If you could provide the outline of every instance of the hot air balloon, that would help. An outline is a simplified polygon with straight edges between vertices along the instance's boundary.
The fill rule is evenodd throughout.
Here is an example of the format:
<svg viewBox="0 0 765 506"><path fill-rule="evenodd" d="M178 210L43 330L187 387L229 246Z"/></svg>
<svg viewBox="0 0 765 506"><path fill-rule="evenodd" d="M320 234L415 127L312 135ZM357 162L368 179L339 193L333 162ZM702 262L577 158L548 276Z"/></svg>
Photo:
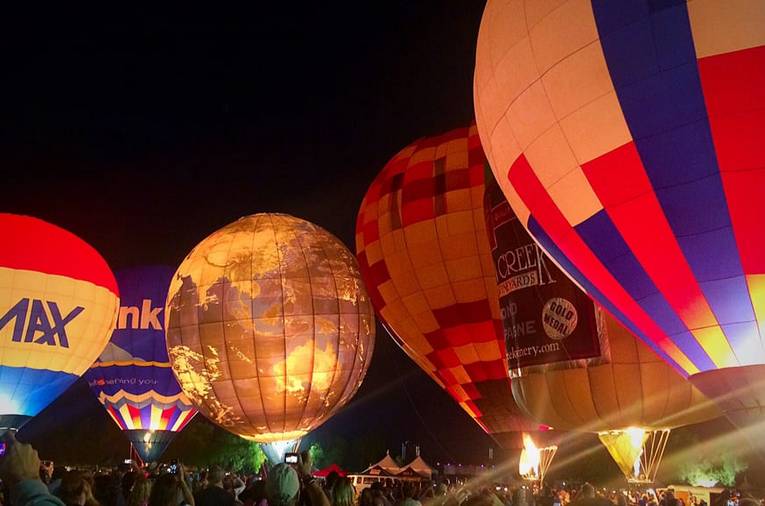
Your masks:
<svg viewBox="0 0 765 506"><path fill-rule="evenodd" d="M117 283L108 265L95 249L70 232L36 218L10 214L0 214L0 235L2 242L0 249L0 427L17 429L47 406L74 382L98 356L108 341L115 319L119 302Z"/></svg>
<svg viewBox="0 0 765 506"><path fill-rule="evenodd" d="M765 240L762 230L765 214L765 150L765 4L759 0L675 2L671 3L567 1L558 3L490 0L483 15L477 50L474 90L478 128L491 166L514 211L531 234L581 287L679 372L716 400L732 423L752 431L752 439L764 450L765 378Z"/></svg>
<svg viewBox="0 0 765 506"><path fill-rule="evenodd" d="M92 390L111 417L125 433L143 461L153 462L157 460L178 431L182 430L197 412L178 384L170 366L165 339L163 310L174 269L162 266L126 268L117 272L116 276L121 295L121 302L116 327L105 349L84 376Z"/></svg>
<svg viewBox="0 0 765 506"><path fill-rule="evenodd" d="M261 443L272 462L278 462L288 448L339 410L356 393L368 368L374 346L374 315L354 257L336 237L312 223L285 214L255 214L231 223L208 236L189 253L175 273L168 294L165 314L169 355L183 391L206 417L224 428L247 439Z"/></svg>
<svg viewBox="0 0 765 506"><path fill-rule="evenodd" d="M612 317L597 306L544 254L513 213L491 173L487 170L485 203L487 230L494 260L499 299L515 400L533 419L566 431L596 432L629 482L654 482L671 428L705 421L721 415L716 408L694 387Z"/></svg>
<svg viewBox="0 0 765 506"><path fill-rule="evenodd" d="M358 214L356 234L357 257L374 307L392 337L413 360L440 386L445 389L476 422L503 446L520 448L520 431L546 429L525 418L513 401L490 252L483 216L484 168L485 159L475 126L451 131L440 136L422 139L405 148L389 161L367 191Z"/></svg>

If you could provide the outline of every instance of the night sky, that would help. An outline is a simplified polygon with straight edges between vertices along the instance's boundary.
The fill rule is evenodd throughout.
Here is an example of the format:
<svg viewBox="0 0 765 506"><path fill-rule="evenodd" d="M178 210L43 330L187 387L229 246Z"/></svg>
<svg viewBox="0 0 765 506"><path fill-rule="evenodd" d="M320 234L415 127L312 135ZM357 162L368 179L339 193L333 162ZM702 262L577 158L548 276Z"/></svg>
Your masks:
<svg viewBox="0 0 765 506"><path fill-rule="evenodd" d="M260 212L285 212L313 221L340 237L352 251L356 214L366 189L388 159L415 139L469 124L472 119L472 77L476 36L484 3L459 1L331 3L306 7L275 1L243 12L223 9L176 15L115 13L62 20L42 19L17 27L16 52L5 57L0 155L4 184L1 210L38 216L78 234L101 252L113 268L149 264L177 265L189 250L212 231L244 215ZM366 380L352 405L318 430L317 435L382 432L393 451L404 439L418 442L431 460L482 460L492 442L473 421L399 350L379 326L377 348ZM39 440L49 428L108 416L80 384L42 414L27 429Z"/></svg>
<svg viewBox="0 0 765 506"><path fill-rule="evenodd" d="M326 2L308 7L286 2L254 3L252 10L233 10L206 4L204 11L67 13L66 19L40 16L6 27L6 36L15 43L4 51L0 140L0 163L3 185L1 210L37 216L76 233L98 249L113 268L152 264L177 265L189 250L211 232L244 215L260 212L285 212L315 222L340 237L352 251L357 210L367 187L389 158L416 139L466 125L473 119L472 78L476 38L484 3L476 0L357 2ZM420 444L427 461L484 462L492 440L442 391L414 365L378 325L377 347L367 378L353 402L310 437L325 441L336 435L381 434L394 454L405 439ZM81 380L25 429L30 439L40 442L53 433L66 438L68 428L87 427L92 437L114 442L117 429ZM600 449L599 465L614 466Z"/></svg>

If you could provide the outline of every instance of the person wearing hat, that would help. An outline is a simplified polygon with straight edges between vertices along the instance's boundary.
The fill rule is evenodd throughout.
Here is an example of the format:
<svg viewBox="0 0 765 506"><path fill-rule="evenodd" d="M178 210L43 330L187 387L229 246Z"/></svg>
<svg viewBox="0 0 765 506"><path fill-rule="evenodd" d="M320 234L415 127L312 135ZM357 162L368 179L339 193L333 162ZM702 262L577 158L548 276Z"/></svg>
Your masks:
<svg viewBox="0 0 765 506"><path fill-rule="evenodd" d="M283 463L279 463L270 469L266 483L266 495L269 506L296 506L298 501L301 486L299 477L295 469L290 465Z"/></svg>
<svg viewBox="0 0 765 506"><path fill-rule="evenodd" d="M266 495L269 506L296 506L300 505L321 506L331 506L330 502L317 480L310 475L311 466L310 457L306 454L302 454L296 467L283 463L279 463L270 469L266 483Z"/></svg>

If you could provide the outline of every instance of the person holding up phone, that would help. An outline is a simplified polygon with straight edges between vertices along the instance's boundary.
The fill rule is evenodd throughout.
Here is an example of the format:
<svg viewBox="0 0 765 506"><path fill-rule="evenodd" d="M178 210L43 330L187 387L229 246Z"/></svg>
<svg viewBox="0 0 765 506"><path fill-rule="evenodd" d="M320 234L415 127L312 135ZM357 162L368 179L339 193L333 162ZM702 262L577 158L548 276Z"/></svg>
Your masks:
<svg viewBox="0 0 765 506"><path fill-rule="evenodd" d="M41 463L39 473L40 478L43 483L50 488L50 484L51 482L54 469L54 465L52 461L47 460L43 460Z"/></svg>
<svg viewBox="0 0 765 506"><path fill-rule="evenodd" d="M311 476L312 466L311 457L308 450L296 455L297 463L293 464L281 463L274 466L269 472L265 488L268 506L332 506L317 480Z"/></svg>
<svg viewBox="0 0 765 506"><path fill-rule="evenodd" d="M31 445L18 442L13 432L9 431L2 437L5 449L4 455L0 459L0 476L10 489L10 505L15 506L65 506L63 502L48 491L47 487L40 479L39 473L41 464L37 452Z"/></svg>
<svg viewBox="0 0 765 506"><path fill-rule="evenodd" d="M157 479L151 489L151 493L149 497L148 506L175 506L182 505L195 506L195 500L186 479L186 475L185 470L182 464L177 463L177 474L168 473L163 474Z"/></svg>

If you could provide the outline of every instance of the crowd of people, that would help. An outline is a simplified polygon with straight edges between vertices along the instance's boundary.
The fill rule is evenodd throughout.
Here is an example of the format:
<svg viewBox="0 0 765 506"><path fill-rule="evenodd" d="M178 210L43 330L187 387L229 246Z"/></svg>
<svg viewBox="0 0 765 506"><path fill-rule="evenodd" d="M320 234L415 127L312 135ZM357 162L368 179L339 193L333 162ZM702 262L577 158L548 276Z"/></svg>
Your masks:
<svg viewBox="0 0 765 506"><path fill-rule="evenodd" d="M302 453L296 465L281 463L270 468L266 477L228 473L216 466L206 470L188 472L181 463L170 467L141 468L133 466L97 473L75 470L54 470L52 465L41 463L36 451L29 445L17 441L8 433L0 470L4 490L0 506L341 506L707 506L705 502L691 498L689 504L674 496L672 491L606 491L585 483L578 487L540 488L520 487L512 489L482 482L455 484L420 481L378 482L357 492L349 478L332 473L321 481L311 475L312 463L308 452ZM718 506L765 506L755 499L729 496Z"/></svg>
<svg viewBox="0 0 765 506"><path fill-rule="evenodd" d="M92 473L87 471L56 469L40 461L38 454L30 445L18 442L10 432L6 436L6 450L0 466L0 475L4 489L0 498L0 506L183 506L331 506L335 505L352 506L356 500L348 478L340 479L333 491L326 491L323 483L311 476L310 456L304 452L298 465L278 464L270 469L266 481L255 475L247 476L225 472L217 466L198 472L187 472L183 465L143 468L136 466L115 468L107 472ZM329 496L339 498L334 503L330 501Z"/></svg>
<svg viewBox="0 0 765 506"><path fill-rule="evenodd" d="M598 489L588 483L583 483L578 486L541 487L523 486L512 488L490 485L480 481L466 484L450 485L441 483L433 485L429 482L388 485L376 483L361 493L357 506L765 506L765 501L726 492L720 495L714 504L708 505L704 500L691 495L687 503L683 498L675 497L673 490L626 490Z"/></svg>

